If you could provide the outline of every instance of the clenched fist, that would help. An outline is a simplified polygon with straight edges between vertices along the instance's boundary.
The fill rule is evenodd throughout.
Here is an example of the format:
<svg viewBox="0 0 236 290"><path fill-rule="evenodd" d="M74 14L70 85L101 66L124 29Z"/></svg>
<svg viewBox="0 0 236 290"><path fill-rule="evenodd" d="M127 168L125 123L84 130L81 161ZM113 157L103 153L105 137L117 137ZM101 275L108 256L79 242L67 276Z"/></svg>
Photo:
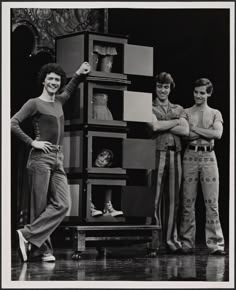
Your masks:
<svg viewBox="0 0 236 290"><path fill-rule="evenodd" d="M76 72L76 74L80 75L84 75L88 74L91 70L91 67L89 63L88 62L84 62Z"/></svg>

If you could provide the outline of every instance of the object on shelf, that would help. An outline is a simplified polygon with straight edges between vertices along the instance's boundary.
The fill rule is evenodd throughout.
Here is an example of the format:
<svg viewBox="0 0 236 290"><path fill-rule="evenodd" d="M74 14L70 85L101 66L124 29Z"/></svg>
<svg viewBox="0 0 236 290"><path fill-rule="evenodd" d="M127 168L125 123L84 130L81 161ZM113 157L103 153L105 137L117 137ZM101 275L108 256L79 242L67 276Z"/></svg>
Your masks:
<svg viewBox="0 0 236 290"><path fill-rule="evenodd" d="M103 168L106 167L110 167L112 165L113 157L113 152L111 150L107 149L103 149L97 156L95 160L95 164L94 162L95 167Z"/></svg>
<svg viewBox="0 0 236 290"><path fill-rule="evenodd" d="M94 70L101 70L101 71L110 73L112 71L113 59L116 54L117 56L117 51L115 47L109 46L104 46L99 44L95 44L94 46L93 53L93 66ZM100 67L99 64L99 59L101 60L100 63Z"/></svg>
<svg viewBox="0 0 236 290"><path fill-rule="evenodd" d="M96 70L94 71L98 70L99 56L99 54L97 52L93 51L92 53L93 59L92 57L93 61L92 66L93 70Z"/></svg>
<svg viewBox="0 0 236 290"><path fill-rule="evenodd" d="M65 71L68 78L72 77L77 68L77 64L87 61L91 64L92 70L90 73L90 77L99 77L113 79L117 82L121 80L128 81L128 75L153 76L153 47L142 46L138 45L129 44L126 36L123 37L106 34L99 34L92 32L84 31L69 35L60 36L55 39L56 53L56 62L61 65Z"/></svg>
<svg viewBox="0 0 236 290"><path fill-rule="evenodd" d="M100 216L103 215L103 212L97 209L96 208L92 201L91 200L90 206L91 216L94 217Z"/></svg>
<svg viewBox="0 0 236 290"><path fill-rule="evenodd" d="M103 93L98 93L93 96L93 119L102 120L113 120L113 118L112 114L107 105L108 101L108 95Z"/></svg>
<svg viewBox="0 0 236 290"><path fill-rule="evenodd" d="M123 212L115 209L114 208L111 201L112 199L112 190L113 189L109 188L105 191L105 202L104 206L103 213L104 216L111 215L113 217L122 216L123 214Z"/></svg>
<svg viewBox="0 0 236 290"><path fill-rule="evenodd" d="M114 217L118 216L122 216L123 214L123 212L121 211L117 211L119 210L114 209L112 204L110 200L109 202L105 203L105 204L104 208L103 213L105 216L110 215Z"/></svg>
<svg viewBox="0 0 236 290"><path fill-rule="evenodd" d="M116 217L121 216L123 215L123 211L115 209L112 204L116 204L115 207L117 206L117 190L115 190L114 195L113 197L113 190L115 189L109 186L104 189L105 188L100 188L100 192L97 187L93 193L91 197L90 204L90 208L91 216L93 217L100 216L102 215L106 217L109 216ZM103 211L102 211L96 207L95 208L95 203L100 209L103 205ZM102 198L102 202L101 204L101 200Z"/></svg>

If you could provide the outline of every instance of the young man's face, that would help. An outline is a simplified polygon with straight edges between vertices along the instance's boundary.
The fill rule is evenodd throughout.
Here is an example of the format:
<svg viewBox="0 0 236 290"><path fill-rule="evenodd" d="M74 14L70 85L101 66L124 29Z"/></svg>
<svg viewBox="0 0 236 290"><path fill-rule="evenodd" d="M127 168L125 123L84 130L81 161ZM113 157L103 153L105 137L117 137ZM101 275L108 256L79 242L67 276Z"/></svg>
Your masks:
<svg viewBox="0 0 236 290"><path fill-rule="evenodd" d="M53 95L57 93L60 88L61 84L61 76L53 72L47 74L43 83L44 87L48 93L49 95Z"/></svg>
<svg viewBox="0 0 236 290"><path fill-rule="evenodd" d="M205 86L198 86L200 87L195 87L193 92L195 104L197 105L201 105L206 103L207 102L207 98L211 95L206 91L207 87Z"/></svg>
<svg viewBox="0 0 236 290"><path fill-rule="evenodd" d="M169 98L168 97L170 93L171 89L171 84L165 83L164 84L160 83L157 82L156 85L156 92L157 96L160 101L164 101Z"/></svg>

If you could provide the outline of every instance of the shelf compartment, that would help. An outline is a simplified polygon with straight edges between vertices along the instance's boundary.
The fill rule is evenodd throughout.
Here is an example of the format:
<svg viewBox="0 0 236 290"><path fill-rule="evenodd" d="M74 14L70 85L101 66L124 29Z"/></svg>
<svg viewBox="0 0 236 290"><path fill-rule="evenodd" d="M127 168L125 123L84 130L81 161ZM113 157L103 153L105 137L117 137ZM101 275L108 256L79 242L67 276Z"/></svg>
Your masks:
<svg viewBox="0 0 236 290"><path fill-rule="evenodd" d="M58 37L55 39L56 47L56 62L62 66L68 77L71 77L81 63L88 60L92 67L91 76L108 77L119 79L127 79L127 74L132 75L153 76L153 47L142 46L130 44L125 36L117 36L106 34L99 34L91 32L79 32Z"/></svg>

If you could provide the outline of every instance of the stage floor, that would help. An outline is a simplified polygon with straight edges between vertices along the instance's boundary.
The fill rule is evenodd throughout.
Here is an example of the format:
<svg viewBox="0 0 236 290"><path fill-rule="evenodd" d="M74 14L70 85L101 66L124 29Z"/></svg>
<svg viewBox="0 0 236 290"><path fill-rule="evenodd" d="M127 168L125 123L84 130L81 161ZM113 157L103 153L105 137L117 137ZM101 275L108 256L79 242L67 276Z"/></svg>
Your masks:
<svg viewBox="0 0 236 290"><path fill-rule="evenodd" d="M76 261L71 258L73 251L68 248L58 248L54 249L54 254L56 258L56 263L36 262L32 262L22 263L15 248L12 252L12 281L107 281L218 281L229 281L229 261L228 248L226 256L216 256L208 255L208 252L204 246L198 246L194 255L184 255L160 254L154 258L146 257L146 245L143 244L118 247L108 247L106 256L100 257L94 247L88 247L80 260Z"/></svg>

